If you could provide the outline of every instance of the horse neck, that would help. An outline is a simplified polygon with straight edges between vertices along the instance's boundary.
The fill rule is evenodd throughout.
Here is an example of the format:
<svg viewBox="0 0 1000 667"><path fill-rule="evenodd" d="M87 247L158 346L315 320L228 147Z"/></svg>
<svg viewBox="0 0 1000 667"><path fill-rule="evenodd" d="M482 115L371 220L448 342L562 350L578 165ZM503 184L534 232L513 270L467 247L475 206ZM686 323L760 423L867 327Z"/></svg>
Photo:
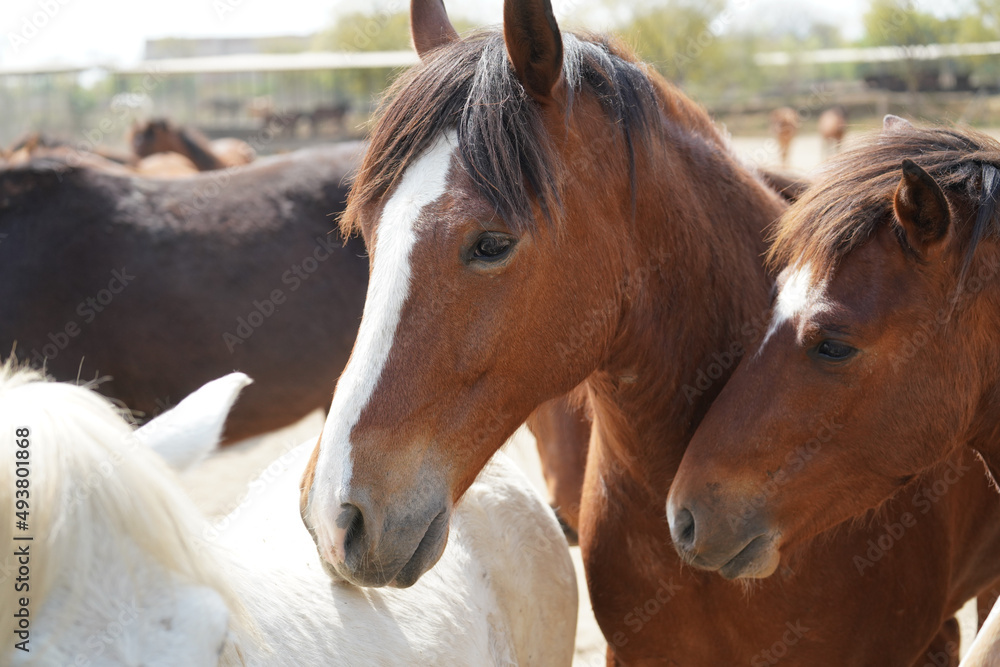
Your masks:
<svg viewBox="0 0 1000 667"><path fill-rule="evenodd" d="M601 365L588 381L594 408L595 426L606 463L624 470L634 480L643 481L656 498L664 495L695 427L737 364L743 348L750 345L766 328L771 281L761 265L764 230L781 212L785 205L750 172L738 164L706 117L685 108L680 113L665 117L663 141L639 169L637 209L631 248L626 253L627 275L622 323Z"/></svg>
<svg viewBox="0 0 1000 667"><path fill-rule="evenodd" d="M957 343L965 346L972 359L951 369L942 368L940 372L959 372L963 368L973 370L977 377L960 380L960 387L953 392L952 400L968 390L973 402L966 408L974 413L969 436L964 441L979 453L996 481L1000 484L1000 355L997 351L1000 337L1000 288L996 283L1000 277L1000 247L991 240L985 240L979 249L980 258L970 266L965 283L965 298L959 293L956 309L967 309L966 313L959 313L953 335Z"/></svg>
<svg viewBox="0 0 1000 667"><path fill-rule="evenodd" d="M177 139L181 148L180 152L190 159L200 171L220 169L225 166L217 156L212 152L208 140L185 128L177 128Z"/></svg>

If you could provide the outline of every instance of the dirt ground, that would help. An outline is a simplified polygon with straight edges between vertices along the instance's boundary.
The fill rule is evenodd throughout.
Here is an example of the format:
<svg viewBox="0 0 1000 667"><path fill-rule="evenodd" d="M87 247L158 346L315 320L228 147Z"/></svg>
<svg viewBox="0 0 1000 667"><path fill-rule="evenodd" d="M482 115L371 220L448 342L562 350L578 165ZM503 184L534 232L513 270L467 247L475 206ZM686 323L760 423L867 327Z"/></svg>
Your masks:
<svg viewBox="0 0 1000 667"><path fill-rule="evenodd" d="M317 437L322 427L322 416L317 411L291 427L226 448L186 475L184 481L190 493L202 510L211 518L222 517L237 506L249 483L276 458L300 443ZM591 611L578 547L572 549L580 590L580 606L574 667L603 667L606 644ZM544 495L545 490L533 437L525 428L518 431L505 448ZM733 137L732 147L748 160L763 166L778 167L780 162L776 144L769 137ZM813 134L800 134L792 145L789 169L805 173L815 168L822 161L823 151L820 136ZM960 613L963 632L963 653L975 630L975 608L970 603ZM989 132L1000 138L1000 128ZM848 135L847 145L857 138Z"/></svg>

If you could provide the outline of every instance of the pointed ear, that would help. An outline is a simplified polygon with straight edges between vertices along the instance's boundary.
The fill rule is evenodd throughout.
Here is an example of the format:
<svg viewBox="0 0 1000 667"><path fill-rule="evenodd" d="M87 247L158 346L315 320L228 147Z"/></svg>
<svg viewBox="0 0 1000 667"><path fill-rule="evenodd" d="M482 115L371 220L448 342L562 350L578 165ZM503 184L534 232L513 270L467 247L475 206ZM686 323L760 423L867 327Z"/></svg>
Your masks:
<svg viewBox="0 0 1000 667"><path fill-rule="evenodd" d="M906 119L890 114L884 115L883 124L883 133L893 133L906 132L914 129L912 124Z"/></svg>
<svg viewBox="0 0 1000 667"><path fill-rule="evenodd" d="M411 37L415 48L420 58L424 59L430 52L459 38L447 15L444 5L443 0L411 0L410 7L410 15Z"/></svg>
<svg viewBox="0 0 1000 667"><path fill-rule="evenodd" d="M549 0L504 0L504 35L507 52L518 78L529 94L539 102L546 103L552 99L553 89L559 80L562 71L563 49L561 35Z"/></svg>
<svg viewBox="0 0 1000 667"><path fill-rule="evenodd" d="M902 177L895 193L894 202L895 215L906 234L907 240L912 249L923 255L939 246L948 233L951 221L949 205L941 187L926 171L909 159L904 159L902 163Z"/></svg>
<svg viewBox="0 0 1000 667"><path fill-rule="evenodd" d="M178 405L147 423L133 434L137 440L157 452L175 470L182 471L197 464L216 448L221 440L226 419L241 390L252 382L247 375L236 372L208 383L181 401Z"/></svg>

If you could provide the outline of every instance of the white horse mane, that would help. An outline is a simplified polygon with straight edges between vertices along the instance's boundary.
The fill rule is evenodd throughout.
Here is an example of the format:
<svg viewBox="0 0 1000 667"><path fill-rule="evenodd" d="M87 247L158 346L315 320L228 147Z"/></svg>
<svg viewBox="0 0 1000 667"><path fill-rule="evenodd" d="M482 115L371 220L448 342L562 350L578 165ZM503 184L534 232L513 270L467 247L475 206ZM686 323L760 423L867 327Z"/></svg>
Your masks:
<svg viewBox="0 0 1000 667"><path fill-rule="evenodd" d="M0 460L0 511L6 519L0 522L0 545L15 545L13 516L15 511L15 430L29 427L30 485L28 535L32 535L30 598L34 615L43 607L59 574L72 571L71 586L61 598L60 617L69 623L88 601L92 570L100 565L96 555L111 550L122 557L125 578L141 556L154 559L163 569L188 584L207 587L219 593L231 612L232 631L252 633L239 599L219 565L219 558L196 536L205 535L205 521L176 480L175 474L155 452L138 438L115 405L86 387L46 381L40 373L18 368L9 360L0 370ZM0 634L11 638L14 618L6 612L0 621ZM117 539L123 543L97 546L94 541ZM4 586L3 596L14 595L12 586ZM135 543L140 552L126 546L126 539Z"/></svg>
<svg viewBox="0 0 1000 667"><path fill-rule="evenodd" d="M16 536L31 535L31 654L0 648L0 662L52 666L76 663L81 656L96 666L144 664L148 667L334 664L570 664L578 605L574 570L564 538L549 508L524 476L504 456L492 462L468 492L452 518L452 537L439 563L410 589L363 589L333 583L323 569L315 547L299 516L298 487L313 444L304 443L273 463L275 476L250 484L258 495L224 520L228 527L214 531L183 491L174 473L151 445L181 465L197 460L220 431L227 409L247 378L236 374L214 381L191 396L202 410L185 409L145 434L134 430L111 403L88 388L53 382L9 363L0 369L0 496L0 542L13 556L14 540L16 428L30 428L30 529ZM0 597L4 611L18 608L9 572L18 566L0 555L0 576L7 574ZM14 616L3 612L0 633L12 638ZM115 608L130 604L136 614L121 624Z"/></svg>

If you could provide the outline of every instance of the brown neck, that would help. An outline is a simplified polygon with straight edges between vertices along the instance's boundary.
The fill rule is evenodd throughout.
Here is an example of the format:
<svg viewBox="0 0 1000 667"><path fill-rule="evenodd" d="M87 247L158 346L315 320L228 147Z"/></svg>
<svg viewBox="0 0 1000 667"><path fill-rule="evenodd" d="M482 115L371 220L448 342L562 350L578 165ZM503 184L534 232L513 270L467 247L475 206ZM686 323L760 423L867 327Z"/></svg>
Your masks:
<svg viewBox="0 0 1000 667"><path fill-rule="evenodd" d="M761 266L764 229L779 216L784 206L776 196L729 155L713 127L690 131L674 117L665 117L663 143L639 163L640 174L655 174L639 185L637 220L624 285L622 323L599 369L588 380L595 416L596 444L602 451L602 469L618 468L648 491L649 498L663 499L680 461L690 436L738 362L744 349L762 335L767 324L771 280Z"/></svg>
<svg viewBox="0 0 1000 667"><path fill-rule="evenodd" d="M222 162L212 151L207 140L202 136L184 128L179 128L177 136L178 142L182 150L180 152L189 158L200 171L220 169L225 166Z"/></svg>

